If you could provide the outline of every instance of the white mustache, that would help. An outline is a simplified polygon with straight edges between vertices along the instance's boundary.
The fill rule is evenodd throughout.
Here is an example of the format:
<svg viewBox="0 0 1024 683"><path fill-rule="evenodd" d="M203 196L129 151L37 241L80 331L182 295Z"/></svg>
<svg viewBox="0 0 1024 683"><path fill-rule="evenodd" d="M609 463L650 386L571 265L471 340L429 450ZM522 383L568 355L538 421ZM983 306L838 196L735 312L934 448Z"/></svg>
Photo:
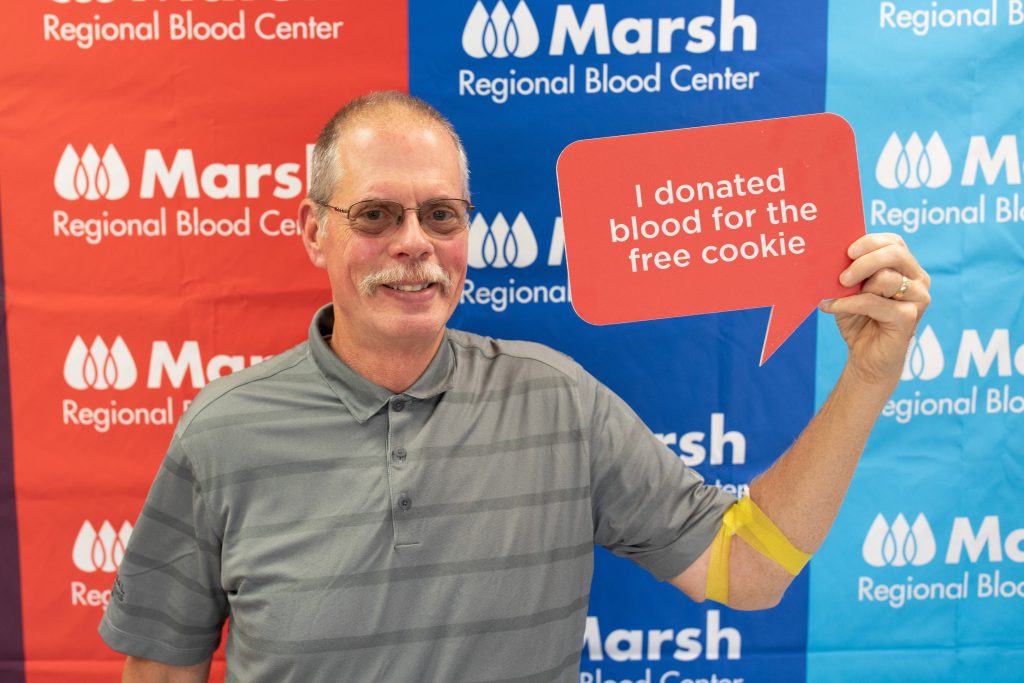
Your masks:
<svg viewBox="0 0 1024 683"><path fill-rule="evenodd" d="M380 286L385 285L420 283L434 283L439 286L443 295L447 295L450 291L452 286L451 278L446 271L436 264L429 262L420 262L414 265L405 266L395 265L365 276L360 282L358 288L361 294L368 296L373 295Z"/></svg>

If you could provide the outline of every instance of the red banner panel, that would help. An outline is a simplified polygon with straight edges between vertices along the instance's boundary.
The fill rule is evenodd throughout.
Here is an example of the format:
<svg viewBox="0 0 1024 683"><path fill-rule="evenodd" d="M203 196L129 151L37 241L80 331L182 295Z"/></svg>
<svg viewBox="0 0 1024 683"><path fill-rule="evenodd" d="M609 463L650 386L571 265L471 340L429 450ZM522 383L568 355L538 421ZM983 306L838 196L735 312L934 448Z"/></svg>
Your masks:
<svg viewBox="0 0 1024 683"><path fill-rule="evenodd" d="M0 173L10 361L14 459L21 562L25 653L27 681L119 681L122 658L103 645L96 631L124 546L177 419L200 387L302 341L313 310L330 297L325 274L309 265L298 234L297 204L307 191L310 150L322 123L350 97L378 88L407 89L406 5L402 2L361 3L324 0L93 0L44 0L9 4L0 31L7 55L0 66L0 137L4 151Z"/></svg>

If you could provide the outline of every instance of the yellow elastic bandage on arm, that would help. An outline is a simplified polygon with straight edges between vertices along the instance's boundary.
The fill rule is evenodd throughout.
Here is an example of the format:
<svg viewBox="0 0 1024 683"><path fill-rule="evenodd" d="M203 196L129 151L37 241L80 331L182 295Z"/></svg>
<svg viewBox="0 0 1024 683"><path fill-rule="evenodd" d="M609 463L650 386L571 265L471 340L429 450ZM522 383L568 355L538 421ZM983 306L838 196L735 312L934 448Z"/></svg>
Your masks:
<svg viewBox="0 0 1024 683"><path fill-rule="evenodd" d="M797 549L749 497L744 497L725 511L721 528L712 543L706 588L706 597L722 604L728 605L729 585L729 554L732 535L737 534L759 553L777 563L794 577L799 573L812 556Z"/></svg>

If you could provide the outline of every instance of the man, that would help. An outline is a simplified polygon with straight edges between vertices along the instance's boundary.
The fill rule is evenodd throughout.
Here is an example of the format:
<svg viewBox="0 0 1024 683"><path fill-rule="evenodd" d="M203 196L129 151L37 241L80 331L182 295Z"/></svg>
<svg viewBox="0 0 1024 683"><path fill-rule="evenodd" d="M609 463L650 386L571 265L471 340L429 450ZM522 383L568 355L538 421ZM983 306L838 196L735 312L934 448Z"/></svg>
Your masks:
<svg viewBox="0 0 1024 683"><path fill-rule="evenodd" d="M578 669L595 542L630 558L698 601L711 596L741 610L775 606L808 555L820 546L837 512L872 424L899 377L908 343L929 300L927 276L896 235L865 235L848 249L854 263L839 276L844 285L863 283L863 293L821 305L836 317L851 354L832 396L791 449L751 485L750 501L739 502L703 482L657 442L625 404L569 359L537 344L497 341L446 329L466 278L469 198L465 153L451 125L427 104L401 93L377 93L348 104L323 130L314 153L312 186L299 211L312 264L327 271L333 303L316 314L308 343L206 387L179 425L121 564L100 633L112 647L129 655L125 681L203 681L225 618L229 616L228 681L386 681L574 680Z"/></svg>

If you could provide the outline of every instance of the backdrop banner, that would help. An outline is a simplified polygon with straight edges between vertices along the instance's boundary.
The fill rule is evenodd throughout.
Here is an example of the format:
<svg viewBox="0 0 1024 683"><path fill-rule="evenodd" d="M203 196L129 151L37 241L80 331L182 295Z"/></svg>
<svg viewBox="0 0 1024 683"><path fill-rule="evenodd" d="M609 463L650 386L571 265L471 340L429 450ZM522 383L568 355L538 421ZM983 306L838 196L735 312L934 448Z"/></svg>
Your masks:
<svg viewBox="0 0 1024 683"><path fill-rule="evenodd" d="M579 683L1016 680L1024 662L1024 383L1024 194L1021 190L1024 93L1019 84L1024 0L857 1L655 0L616 3L581 0L467 0L445 3L332 0L38 0L6 4L0 24L0 225L4 337L0 341L0 601L0 679L34 683L119 681L123 658L103 645L96 630L124 549L177 420L200 387L304 341L311 314L330 297L325 274L310 265L299 236L297 205L308 189L309 155L321 125L346 101L370 90L395 88L421 96L450 118L465 142L472 174L469 274L451 326L489 335L540 341L570 355L628 402L671 451L713 484L738 495L789 446L825 398L842 368L846 350L829 315L814 314L759 368L770 308L602 326L588 325L573 312L555 167L560 152L577 140L830 112L849 120L855 134L864 209L843 230L900 233L932 276L934 301L910 349L901 383L880 418L831 536L778 607L757 613L692 601L631 563L598 550ZM685 161L696 173L717 164L712 152ZM696 291L662 291L651 297L698 297ZM213 679L224 678L222 654L217 653Z"/></svg>

